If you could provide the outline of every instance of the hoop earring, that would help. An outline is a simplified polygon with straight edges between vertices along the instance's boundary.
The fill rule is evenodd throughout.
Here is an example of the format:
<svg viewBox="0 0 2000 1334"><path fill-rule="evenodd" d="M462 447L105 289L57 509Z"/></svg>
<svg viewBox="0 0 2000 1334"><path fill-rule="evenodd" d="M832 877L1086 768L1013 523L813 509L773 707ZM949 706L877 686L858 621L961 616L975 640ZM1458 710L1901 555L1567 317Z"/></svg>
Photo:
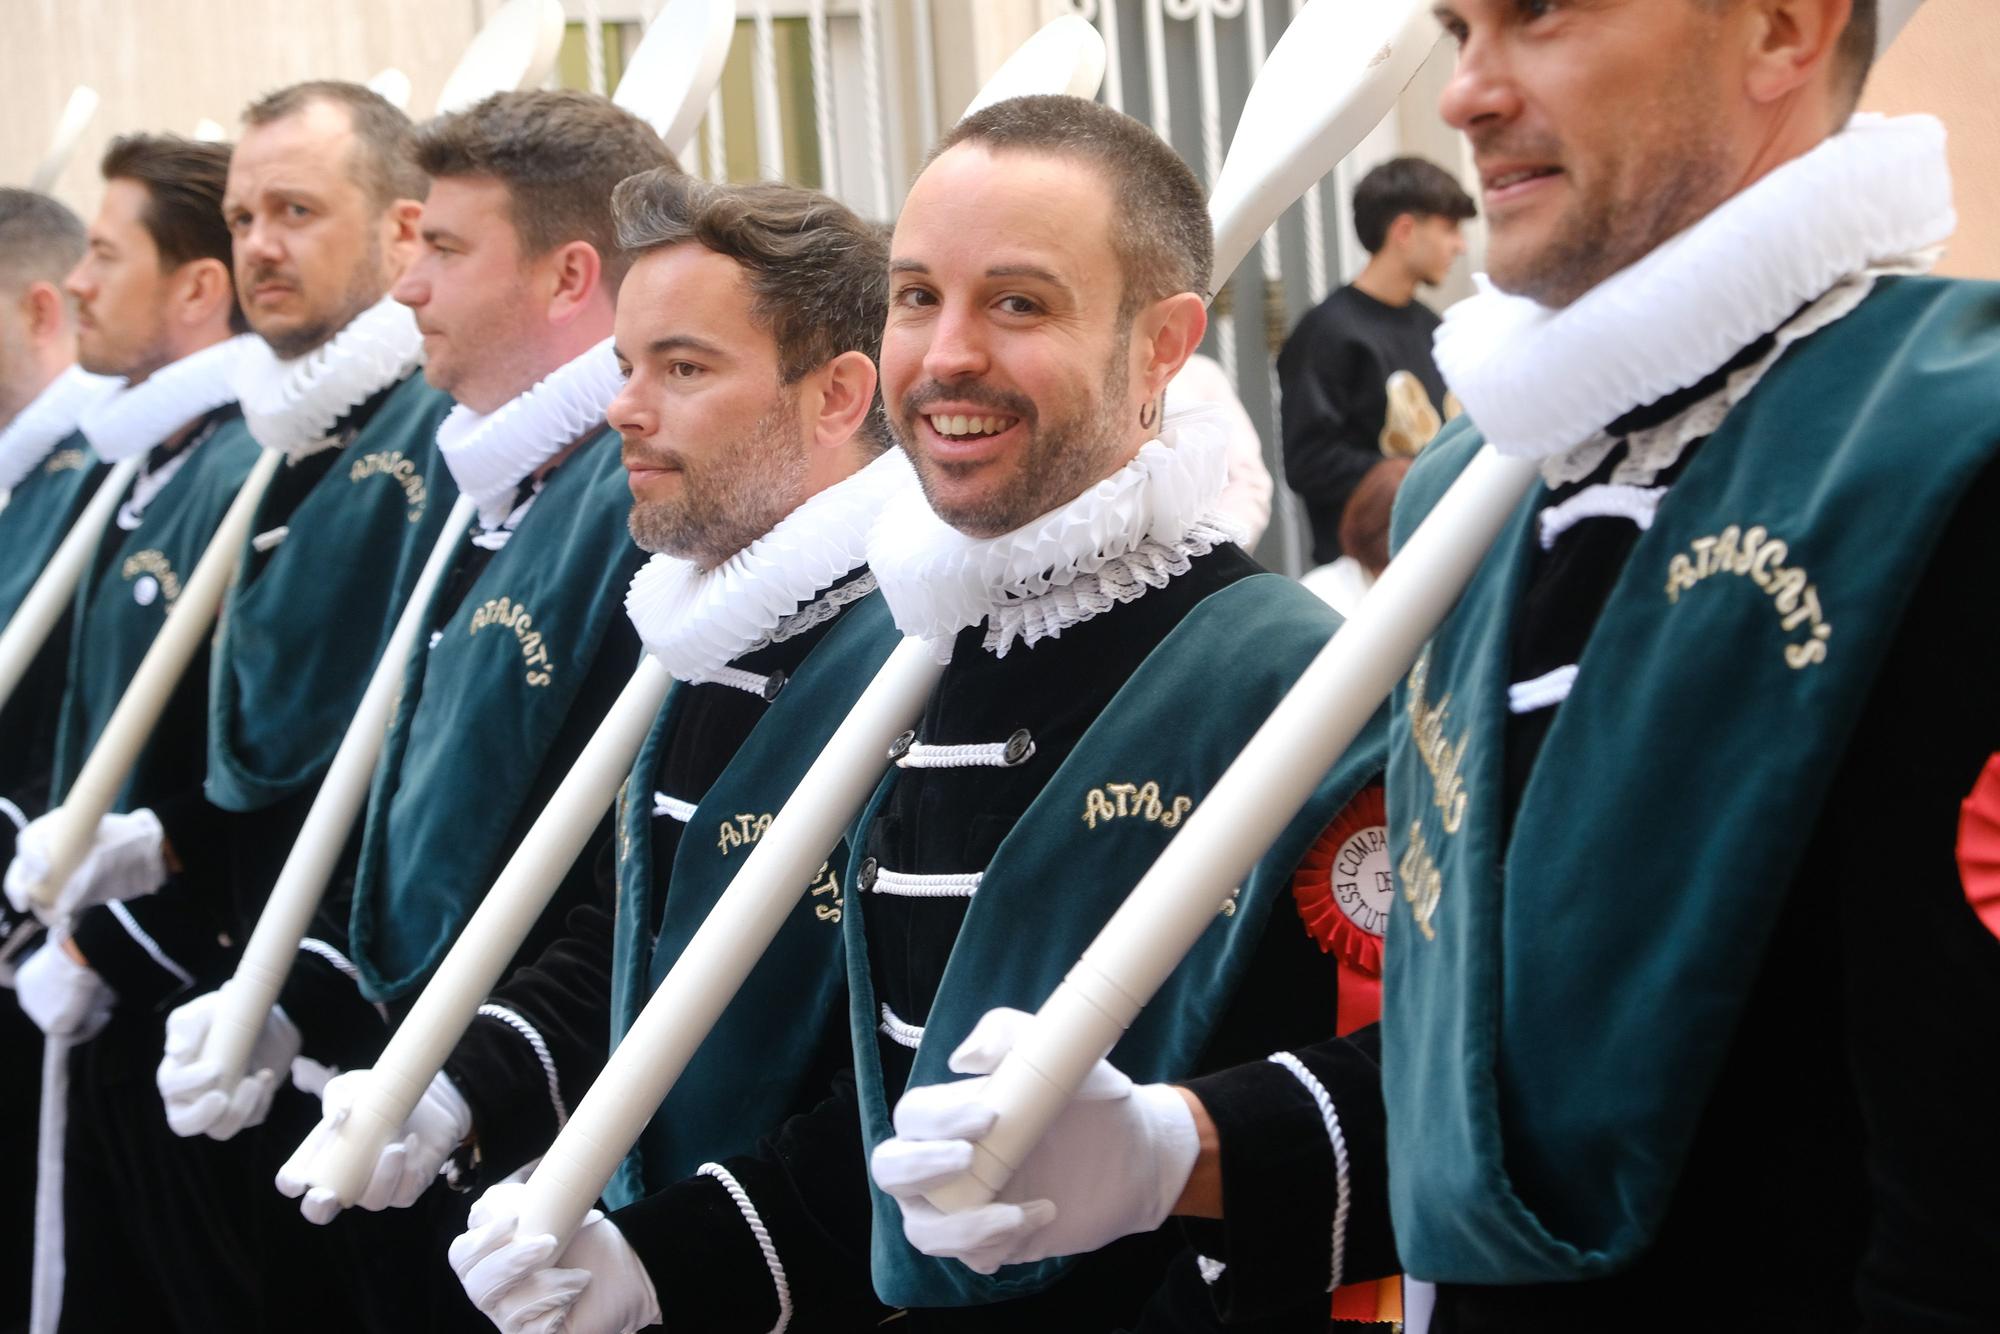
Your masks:
<svg viewBox="0 0 2000 1334"><path fill-rule="evenodd" d="M1143 429L1151 430L1157 419L1157 401L1150 400L1142 406L1140 417L1140 424Z"/></svg>

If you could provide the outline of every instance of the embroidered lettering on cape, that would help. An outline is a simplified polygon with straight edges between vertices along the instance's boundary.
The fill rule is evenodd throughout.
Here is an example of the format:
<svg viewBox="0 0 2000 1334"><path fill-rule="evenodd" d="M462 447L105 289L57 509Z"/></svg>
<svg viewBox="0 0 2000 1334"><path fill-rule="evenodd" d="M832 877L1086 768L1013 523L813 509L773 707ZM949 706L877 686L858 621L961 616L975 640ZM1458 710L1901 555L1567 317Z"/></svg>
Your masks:
<svg viewBox="0 0 2000 1334"><path fill-rule="evenodd" d="M546 687L552 679L553 662L541 633L533 628L534 616L525 606L505 596L487 600L474 613L469 624L469 634L473 635L490 626L498 626L512 631L516 635L527 671L525 680L532 687Z"/></svg>
<svg viewBox="0 0 2000 1334"><path fill-rule="evenodd" d="M1770 536L1765 527L1730 525L1715 535L1691 541L1689 553L1675 554L1669 562L1665 593L1670 604L1677 604L1681 595L1713 575L1725 573L1749 579L1771 597L1785 634L1800 636L1784 646L1785 661L1797 671L1826 660L1832 629L1824 614L1816 588L1802 566L1785 564L1790 551L1786 541Z"/></svg>
<svg viewBox="0 0 2000 1334"><path fill-rule="evenodd" d="M1101 824L1124 818L1139 818L1169 829L1177 828L1196 803L1186 795L1164 798L1158 781L1149 781L1142 784L1127 783L1109 783L1091 790L1085 795L1082 817L1088 828L1094 830Z"/></svg>
<svg viewBox="0 0 2000 1334"><path fill-rule="evenodd" d="M77 448L69 448L56 451L43 463L43 473L52 475L66 471L81 470L88 466L88 458L84 450Z"/></svg>
<svg viewBox="0 0 2000 1334"><path fill-rule="evenodd" d="M350 480L356 484L374 476L386 476L402 487L409 510L407 517L411 524L420 522L424 514L428 498L427 485L415 466L400 450L372 452L354 461L350 468Z"/></svg>
<svg viewBox="0 0 2000 1334"><path fill-rule="evenodd" d="M731 819L722 821L717 842L719 852L726 857L736 848L754 845L769 828L774 817L769 813L758 814L740 813Z"/></svg>
<svg viewBox="0 0 2000 1334"><path fill-rule="evenodd" d="M718 852L726 859L734 850L755 845L770 828L774 818L772 813L740 813L720 823L717 841ZM837 923L841 920L844 899L837 875L828 861L822 864L809 885L807 901L825 898L827 902L813 902L814 915L821 921Z"/></svg>
<svg viewBox="0 0 2000 1334"><path fill-rule="evenodd" d="M132 597L139 606L149 606L164 595L166 609L170 609L181 591L181 581L164 553L156 549L146 549L133 554L121 564L121 577L132 584Z"/></svg>
<svg viewBox="0 0 2000 1334"><path fill-rule="evenodd" d="M1409 712L1412 734L1419 754L1433 780L1433 802L1441 814L1445 833L1457 833L1462 824L1468 800L1462 776L1462 762L1468 739L1462 735L1454 746L1446 734L1451 696L1449 692L1433 706L1426 700L1430 655L1427 649L1418 659L1409 677Z"/></svg>
<svg viewBox="0 0 2000 1334"><path fill-rule="evenodd" d="M1398 866L1403 896L1411 904L1414 921L1427 939L1435 939L1435 931L1432 925L1442 895L1442 874L1431 855L1424 837L1421 822L1411 822L1409 845Z"/></svg>
<svg viewBox="0 0 2000 1334"><path fill-rule="evenodd" d="M829 863L823 863L809 889L809 899L828 898L827 902L813 904L815 915L819 920L837 924L841 919L844 900L837 876Z"/></svg>

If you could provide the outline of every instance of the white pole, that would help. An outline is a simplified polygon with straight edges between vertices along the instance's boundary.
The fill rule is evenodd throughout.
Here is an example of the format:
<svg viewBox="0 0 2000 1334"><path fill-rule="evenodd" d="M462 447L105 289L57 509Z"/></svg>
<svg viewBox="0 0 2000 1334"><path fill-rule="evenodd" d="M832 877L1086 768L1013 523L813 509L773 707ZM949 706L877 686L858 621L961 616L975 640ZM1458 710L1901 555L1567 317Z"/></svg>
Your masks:
<svg viewBox="0 0 2000 1334"><path fill-rule="evenodd" d="M993 1129L975 1148L974 1165L964 1177L928 1195L937 1207L954 1211L987 1202L1002 1189L1097 1061L1104 1057L1215 918L1215 907L1305 804L1318 780L1353 742L1456 601L1505 523L1539 473L1534 463L1482 449L1385 571L1379 582L1268 718L1042 1007L1027 1032L992 1077L983 1099L999 1113Z"/></svg>
<svg viewBox="0 0 2000 1334"><path fill-rule="evenodd" d="M1219 0L1170 0L1169 12L1183 20L1191 16L1195 24L1196 38L1198 98L1203 174L1212 193L1223 161L1220 116L1219 65L1216 46L1215 21ZM1230 272L1214 273L1219 309L1212 312L1219 361L1233 392L1239 387L1236 312L1224 296L1234 275Z"/></svg>
<svg viewBox="0 0 2000 1334"><path fill-rule="evenodd" d="M485 896L357 1091L352 1112L301 1174L313 1185L331 1189L349 1207L364 1191L379 1154L404 1123L524 941L614 799L665 699L671 678L656 659L646 656Z"/></svg>
<svg viewBox="0 0 2000 1334"><path fill-rule="evenodd" d="M1163 22L1163 0L1144 0L1143 27L1146 56L1148 100L1151 127L1159 138L1172 144L1172 126L1165 58Z"/></svg>
<svg viewBox="0 0 2000 1334"><path fill-rule="evenodd" d="M68 607L97 550L102 535L142 463L143 455L121 461L107 473L84 510L80 513L0 635L0 707L8 701Z"/></svg>
<svg viewBox="0 0 2000 1334"><path fill-rule="evenodd" d="M53 906L60 891L89 848L100 820L110 809L190 662L209 635L225 592L237 568L256 508L284 456L264 449L250 471L71 786L51 832L49 873L31 895L45 910Z"/></svg>
<svg viewBox="0 0 2000 1334"><path fill-rule="evenodd" d="M914 49L917 90L917 123L922 145L926 152L938 139L936 57L930 0L912 0L912 45Z"/></svg>
<svg viewBox="0 0 2000 1334"><path fill-rule="evenodd" d="M220 990L222 998L203 1045L202 1059L216 1063L218 1087L231 1088L242 1078L251 1050L279 993L357 818L366 803L373 772L402 689L404 670L429 614L432 601L477 509L471 497L460 495L453 506L386 645L248 941L231 981Z"/></svg>
<svg viewBox="0 0 2000 1334"><path fill-rule="evenodd" d="M568 1241L693 1054L737 992L881 777L893 738L913 726L943 669L926 643L908 638L895 649L828 742L668 973L528 1181L516 1235L554 1234L562 1247Z"/></svg>
<svg viewBox="0 0 2000 1334"><path fill-rule="evenodd" d="M810 0L808 15L809 48L821 190L831 196L839 198L838 155L834 137L834 93L825 0Z"/></svg>
<svg viewBox="0 0 2000 1334"><path fill-rule="evenodd" d="M590 92L598 96L606 96L608 91L604 52L604 31L599 0L583 0L583 18L587 79Z"/></svg>
<svg viewBox="0 0 2000 1334"><path fill-rule="evenodd" d="M878 219L889 220L893 213L889 182L888 153L882 110L888 91L882 76L877 0L859 0L859 38L862 50L863 82L867 90L864 108L871 159L871 173Z"/></svg>
<svg viewBox="0 0 2000 1334"><path fill-rule="evenodd" d="M1324 240L1324 221L1322 209L1323 180L1305 191L1301 203L1304 232L1306 278L1309 304L1316 304L1324 298L1328 289ZM1296 20L1306 0L1290 0L1291 19Z"/></svg>
<svg viewBox="0 0 2000 1334"><path fill-rule="evenodd" d="M1124 109L1124 93L1118 19L1117 0L1098 0L1101 16L1101 26L1107 52L1107 61L1103 88L1106 106L1121 113Z"/></svg>
<svg viewBox="0 0 2000 1334"><path fill-rule="evenodd" d="M729 182L729 173L726 152L723 100L719 86L710 93L707 113L704 119L705 151L709 179L717 184Z"/></svg>
<svg viewBox="0 0 2000 1334"><path fill-rule="evenodd" d="M757 124L756 129L760 174L765 180L782 181L786 178L782 114L778 86L774 24L771 0L758 0L754 12L756 41L753 80Z"/></svg>

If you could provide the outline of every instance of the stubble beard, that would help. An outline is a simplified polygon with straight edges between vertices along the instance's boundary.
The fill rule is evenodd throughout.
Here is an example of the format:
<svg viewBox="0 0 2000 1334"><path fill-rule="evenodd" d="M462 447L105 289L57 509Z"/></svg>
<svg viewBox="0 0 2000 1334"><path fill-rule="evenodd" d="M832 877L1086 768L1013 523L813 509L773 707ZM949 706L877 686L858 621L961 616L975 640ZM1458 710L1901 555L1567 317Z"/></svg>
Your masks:
<svg viewBox="0 0 2000 1334"><path fill-rule="evenodd" d="M705 570L719 566L768 532L803 499L808 467L806 452L797 438L797 391L786 390L737 445L692 468L682 457L681 494L671 501L635 501L627 524L634 540L642 549L691 561Z"/></svg>
<svg viewBox="0 0 2000 1334"><path fill-rule="evenodd" d="M292 360L305 355L328 342L364 311L378 302L386 289L381 243L378 235L371 228L367 251L361 264L350 272L347 287L335 308L292 329L270 332L256 328L256 320L251 320L252 327L282 360Z"/></svg>
<svg viewBox="0 0 2000 1334"><path fill-rule="evenodd" d="M916 421L925 403L952 398L980 402L977 391L928 392L928 387L906 396L904 410L893 424L899 445L913 462L927 503L947 525L970 536L987 539L1009 533L1064 505L1105 476L1123 444L1125 400L1129 381L1130 324L1127 320L1106 364L1097 401L1073 407L1048 422L1021 413L1029 434L1010 478L998 490L961 502L944 493L943 481L975 474L984 464L962 464L932 460L913 444ZM1013 411L1002 402L981 405Z"/></svg>

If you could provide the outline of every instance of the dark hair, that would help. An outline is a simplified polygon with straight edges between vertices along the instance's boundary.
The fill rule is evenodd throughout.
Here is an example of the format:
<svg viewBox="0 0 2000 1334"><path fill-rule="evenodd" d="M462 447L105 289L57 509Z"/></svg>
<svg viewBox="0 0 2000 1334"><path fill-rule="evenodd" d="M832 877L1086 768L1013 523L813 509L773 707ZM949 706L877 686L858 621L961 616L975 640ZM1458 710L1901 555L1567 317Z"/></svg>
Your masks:
<svg viewBox="0 0 2000 1334"><path fill-rule="evenodd" d="M1202 188L1188 165L1150 129L1128 116L1085 99L1056 95L1037 95L1004 100L961 120L925 158L925 167L959 144L975 143L996 151L1023 151L1079 157L1099 169L1113 189L1114 217L1111 241L1124 273L1120 317L1127 317L1140 306L1182 292L1208 293L1214 256L1213 230Z"/></svg>
<svg viewBox="0 0 2000 1334"><path fill-rule="evenodd" d="M753 295L753 318L774 334L783 384L792 385L847 351L858 351L878 362L887 304L888 248L881 231L823 193L783 184L716 185L686 175L673 168L657 168L622 181L611 199L619 242L633 261L652 251L691 242L734 260L745 269ZM888 436L879 391L859 434L877 451L887 446Z"/></svg>
<svg viewBox="0 0 2000 1334"><path fill-rule="evenodd" d="M609 201L616 186L627 177L656 168L678 171L677 161L655 130L643 120L604 98L573 90L497 93L464 110L437 118L418 130L413 160L430 177L487 177L507 187L511 220L527 254L540 255L575 239L589 242L602 258L607 288L614 292L630 260L618 250Z"/></svg>
<svg viewBox="0 0 2000 1334"><path fill-rule="evenodd" d="M228 272L232 263L231 237L221 210L231 152L228 144L196 141L169 135L131 134L114 139L100 162L104 180L131 179L145 189L148 200L140 219L156 247L162 272L199 259L217 259ZM230 326L236 333L248 330L231 285Z"/></svg>
<svg viewBox="0 0 2000 1334"><path fill-rule="evenodd" d="M86 230L81 220L64 204L41 192L11 187L0 187L0 286L23 290L34 283L47 282L59 288L65 276L81 260L86 248Z"/></svg>
<svg viewBox="0 0 2000 1334"><path fill-rule="evenodd" d="M414 165L411 150L415 129L408 117L385 99L363 85L333 80L316 80L295 84L268 94L248 105L241 118L246 126L259 127L303 112L314 103L330 103L346 109L355 139L355 155L349 165L350 179L367 193L378 209L386 209L398 199L423 199L428 191L428 178Z"/></svg>
<svg viewBox="0 0 2000 1334"><path fill-rule="evenodd" d="M1432 162L1418 157L1403 157L1384 162L1367 173L1356 188L1353 198L1354 223L1362 246L1370 255L1382 250L1394 221L1406 214L1420 219L1436 216L1461 221L1478 216L1475 202L1449 173Z"/></svg>

